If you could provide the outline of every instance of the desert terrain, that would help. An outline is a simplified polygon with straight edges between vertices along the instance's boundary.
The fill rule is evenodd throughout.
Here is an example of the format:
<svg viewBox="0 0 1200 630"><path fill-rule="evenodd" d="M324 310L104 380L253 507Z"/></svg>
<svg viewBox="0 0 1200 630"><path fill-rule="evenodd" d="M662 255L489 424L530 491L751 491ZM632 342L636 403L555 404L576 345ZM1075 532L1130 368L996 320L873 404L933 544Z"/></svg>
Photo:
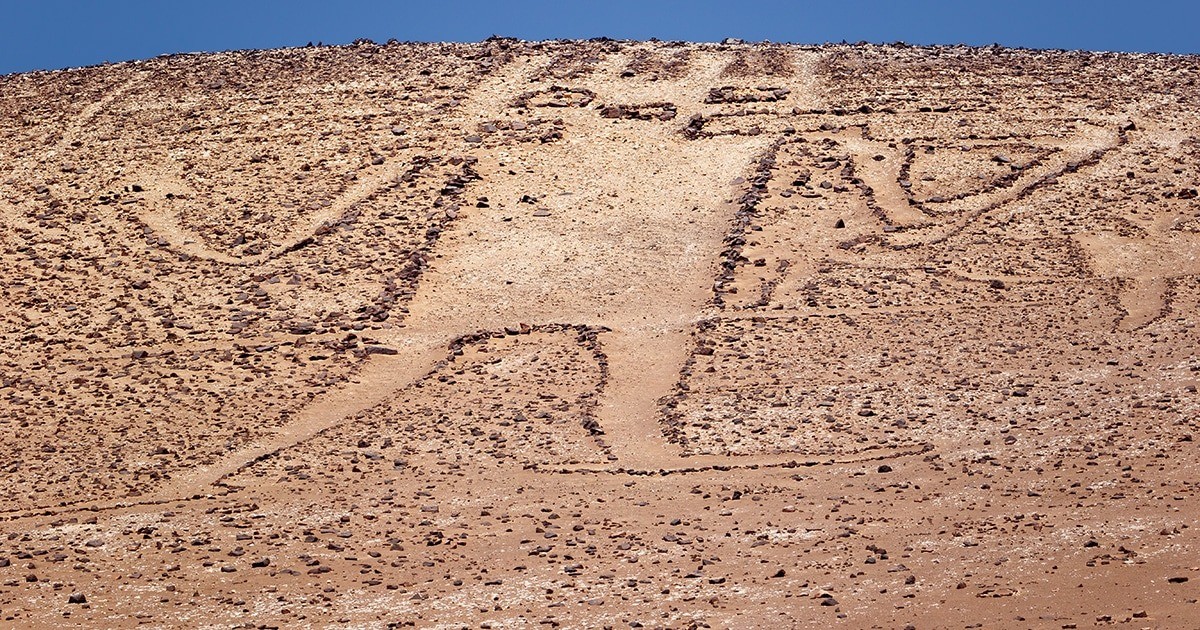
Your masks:
<svg viewBox="0 0 1200 630"><path fill-rule="evenodd" d="M0 627L11 628L812 628L1200 628L1200 396L1200 61L1197 57L956 47L489 40L473 44L375 44L183 55L79 69L0 76Z"/></svg>

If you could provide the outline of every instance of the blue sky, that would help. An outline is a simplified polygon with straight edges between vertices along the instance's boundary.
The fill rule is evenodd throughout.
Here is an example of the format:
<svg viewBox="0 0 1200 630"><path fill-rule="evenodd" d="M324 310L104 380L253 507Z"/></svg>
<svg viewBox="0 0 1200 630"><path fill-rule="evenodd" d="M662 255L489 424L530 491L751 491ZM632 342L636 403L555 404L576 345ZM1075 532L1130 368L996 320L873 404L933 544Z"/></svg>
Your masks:
<svg viewBox="0 0 1200 630"><path fill-rule="evenodd" d="M420 0L416 1L318 0L261 1L251 0L0 0L0 74L151 57L164 53L292 46L314 42L347 43L357 38L432 41L476 41L494 34L529 39L611 37L615 38L716 41L726 37L809 43L846 41L991 44L1043 48L1200 53L1200 3L1195 0L1147 0L1123 3L1113 0L790 0L639 0Z"/></svg>

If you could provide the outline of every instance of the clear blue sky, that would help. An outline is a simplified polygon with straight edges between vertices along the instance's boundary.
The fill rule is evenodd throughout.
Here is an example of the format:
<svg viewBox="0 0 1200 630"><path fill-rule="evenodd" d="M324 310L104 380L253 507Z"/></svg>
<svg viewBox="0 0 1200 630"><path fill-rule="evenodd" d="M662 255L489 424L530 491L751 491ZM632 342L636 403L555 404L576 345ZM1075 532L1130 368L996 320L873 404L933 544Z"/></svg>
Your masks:
<svg viewBox="0 0 1200 630"><path fill-rule="evenodd" d="M311 42L346 43L358 38L430 41L477 41L494 34L529 39L611 37L615 38L714 41L727 37L807 43L858 41L1022 46L1026 47L1186 53L1200 53L1200 0L821 0L689 0L417 0L413 1L323 0L0 0L0 74L151 57L165 53L293 46Z"/></svg>

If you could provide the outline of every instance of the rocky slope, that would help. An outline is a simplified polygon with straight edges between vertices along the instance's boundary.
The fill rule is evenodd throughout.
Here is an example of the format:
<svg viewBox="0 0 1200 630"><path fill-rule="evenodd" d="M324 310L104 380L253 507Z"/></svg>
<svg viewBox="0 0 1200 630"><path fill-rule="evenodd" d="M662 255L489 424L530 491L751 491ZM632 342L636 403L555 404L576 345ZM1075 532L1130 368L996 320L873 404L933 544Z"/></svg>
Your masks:
<svg viewBox="0 0 1200 630"><path fill-rule="evenodd" d="M1200 282L1200 94L1197 57L963 48L490 41L474 44L376 44L169 57L93 68L0 77L0 534L0 619L6 627L813 627L1189 627L1199 624L1196 455Z"/></svg>

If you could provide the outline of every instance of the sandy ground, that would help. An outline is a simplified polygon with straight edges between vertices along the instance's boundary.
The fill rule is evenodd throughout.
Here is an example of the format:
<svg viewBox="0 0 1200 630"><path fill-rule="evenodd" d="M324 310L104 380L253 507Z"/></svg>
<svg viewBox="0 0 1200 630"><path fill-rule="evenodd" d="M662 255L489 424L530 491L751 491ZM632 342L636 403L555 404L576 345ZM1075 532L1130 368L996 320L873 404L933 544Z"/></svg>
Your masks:
<svg viewBox="0 0 1200 630"><path fill-rule="evenodd" d="M507 627L1188 628L1200 626L1196 455L1200 274L1197 58L959 48L491 41L461 45L384 44L170 57L101 67L0 77L0 464L0 626L19 628L100 627Z"/></svg>

